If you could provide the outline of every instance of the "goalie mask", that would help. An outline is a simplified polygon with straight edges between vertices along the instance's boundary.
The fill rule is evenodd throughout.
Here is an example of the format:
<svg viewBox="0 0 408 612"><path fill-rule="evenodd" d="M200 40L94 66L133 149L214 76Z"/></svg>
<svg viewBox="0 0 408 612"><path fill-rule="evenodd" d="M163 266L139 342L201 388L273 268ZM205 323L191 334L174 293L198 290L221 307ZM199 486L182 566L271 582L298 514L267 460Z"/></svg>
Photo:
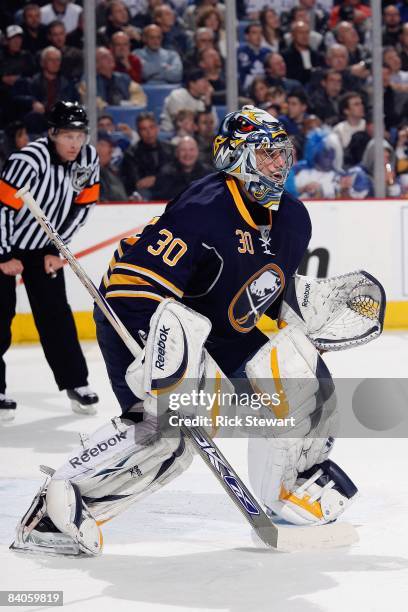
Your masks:
<svg viewBox="0 0 408 612"><path fill-rule="evenodd" d="M216 168L229 174L242 182L245 189L254 199L260 205L274 210L278 209L280 200L288 175L293 163L293 147L282 124L265 111L252 106L246 105L239 111L228 114L221 123L218 135L214 138L213 153L214 164Z"/></svg>

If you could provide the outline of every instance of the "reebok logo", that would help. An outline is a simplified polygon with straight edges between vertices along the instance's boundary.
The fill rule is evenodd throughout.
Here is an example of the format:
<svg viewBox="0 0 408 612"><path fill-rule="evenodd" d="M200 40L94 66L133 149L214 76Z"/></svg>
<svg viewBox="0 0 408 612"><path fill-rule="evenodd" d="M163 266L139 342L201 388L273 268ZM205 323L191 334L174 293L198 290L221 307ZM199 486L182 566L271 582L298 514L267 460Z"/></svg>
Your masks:
<svg viewBox="0 0 408 612"><path fill-rule="evenodd" d="M307 307L309 302L310 284L311 283L306 283L304 293L302 305L303 307Z"/></svg>
<svg viewBox="0 0 408 612"><path fill-rule="evenodd" d="M81 456L74 457L68 461L73 468L79 467L90 460L93 457L95 457L109 449L109 447L114 447L123 440L126 440L127 432L125 431L116 434L110 438L105 442L98 443L97 445L91 448L86 450Z"/></svg>
<svg viewBox="0 0 408 612"><path fill-rule="evenodd" d="M160 370L164 371L165 360L166 348L166 344L170 330L170 328L167 328L163 325L159 332L159 338L157 344L157 358L155 362L155 366Z"/></svg>

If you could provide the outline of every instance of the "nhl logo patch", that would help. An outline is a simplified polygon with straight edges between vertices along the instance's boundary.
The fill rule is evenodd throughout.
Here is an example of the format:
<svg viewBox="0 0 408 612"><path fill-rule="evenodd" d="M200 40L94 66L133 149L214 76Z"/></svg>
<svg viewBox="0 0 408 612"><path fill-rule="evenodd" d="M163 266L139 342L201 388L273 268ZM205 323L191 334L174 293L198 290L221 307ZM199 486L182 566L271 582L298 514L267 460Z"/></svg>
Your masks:
<svg viewBox="0 0 408 612"><path fill-rule="evenodd" d="M91 175L92 170L91 167L75 166L72 171L72 184L75 191L81 191L88 181Z"/></svg>

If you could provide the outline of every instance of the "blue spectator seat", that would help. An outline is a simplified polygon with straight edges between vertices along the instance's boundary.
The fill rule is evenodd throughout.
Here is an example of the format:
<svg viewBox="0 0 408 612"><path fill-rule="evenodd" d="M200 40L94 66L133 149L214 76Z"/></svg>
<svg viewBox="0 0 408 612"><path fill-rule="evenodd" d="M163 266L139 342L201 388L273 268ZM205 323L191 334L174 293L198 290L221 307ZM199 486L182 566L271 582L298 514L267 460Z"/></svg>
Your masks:
<svg viewBox="0 0 408 612"><path fill-rule="evenodd" d="M165 99L173 90L182 86L181 84L176 84L150 85L147 83L142 85L143 89L147 97L147 104L148 110L153 112L155 116L158 121L160 120L160 115L162 111L163 105Z"/></svg>
<svg viewBox="0 0 408 612"><path fill-rule="evenodd" d="M175 132L167 132L159 130L159 140L164 141L171 141L171 139L175 136Z"/></svg>
<svg viewBox="0 0 408 612"><path fill-rule="evenodd" d="M148 110L146 107L124 106L117 105L119 106L109 106L105 107L102 114L106 114L111 115L115 124L120 123L124 123L128 125L134 130L136 123L136 119L139 114Z"/></svg>

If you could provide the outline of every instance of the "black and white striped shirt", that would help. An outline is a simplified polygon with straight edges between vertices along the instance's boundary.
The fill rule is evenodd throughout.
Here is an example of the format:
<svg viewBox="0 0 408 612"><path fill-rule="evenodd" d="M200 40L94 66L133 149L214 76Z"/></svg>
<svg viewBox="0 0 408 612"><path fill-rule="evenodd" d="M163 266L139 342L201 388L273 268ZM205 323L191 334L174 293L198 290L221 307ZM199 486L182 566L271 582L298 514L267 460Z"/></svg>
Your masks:
<svg viewBox="0 0 408 612"><path fill-rule="evenodd" d="M90 145L84 145L78 157L74 162L61 163L52 144L46 136L35 141L9 157L2 172L0 183L0 262L9 261L17 250L31 250L45 248L50 245L49 239L22 201L14 197L18 190L28 184L32 195L51 223L65 241L69 242L73 235L85 222L91 207L99 198L99 161L95 148Z"/></svg>

